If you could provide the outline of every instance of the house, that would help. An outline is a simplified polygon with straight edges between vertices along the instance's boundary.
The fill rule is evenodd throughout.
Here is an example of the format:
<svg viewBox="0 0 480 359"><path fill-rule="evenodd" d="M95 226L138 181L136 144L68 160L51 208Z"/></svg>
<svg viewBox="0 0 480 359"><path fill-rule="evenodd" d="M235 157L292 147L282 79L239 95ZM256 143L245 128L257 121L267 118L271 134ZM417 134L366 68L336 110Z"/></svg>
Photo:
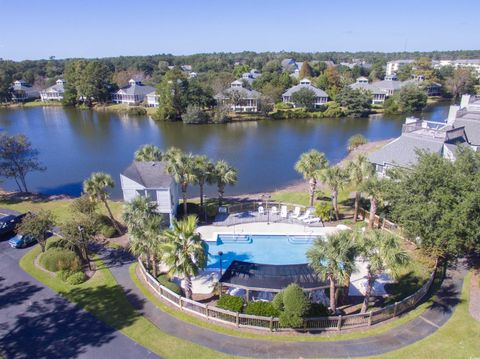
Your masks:
<svg viewBox="0 0 480 359"><path fill-rule="evenodd" d="M386 75L388 76L393 75L398 72L398 70L402 67L406 65L412 64L416 61L412 59L407 59L403 60L398 60L387 62L386 67Z"/></svg>
<svg viewBox="0 0 480 359"><path fill-rule="evenodd" d="M248 89L244 87L244 81L237 80L232 82L230 87L226 89L222 92L214 96L214 98L218 104L225 104L230 106L231 111L238 112L258 112L261 94L257 91Z"/></svg>
<svg viewBox="0 0 480 359"><path fill-rule="evenodd" d="M385 90L381 89L373 84L369 84L368 78L364 77L361 77L357 78L355 83L350 85L350 88L355 89L359 89L363 90L368 91L372 94L372 104L383 104L387 96L387 92Z"/></svg>
<svg viewBox="0 0 480 359"><path fill-rule="evenodd" d="M439 69L446 66L451 66L455 68L465 67L466 68L472 68L476 73L478 78L479 76L480 78L480 59L460 59L456 60L444 60L434 61L432 62L433 66L435 69Z"/></svg>
<svg viewBox="0 0 480 359"><path fill-rule="evenodd" d="M418 86L423 89L424 89L428 97L429 96L440 96L442 93L442 89L441 91L442 86L441 84L434 82L428 82L425 80L425 76L421 75L412 75L412 78L408 80L402 82L401 86L413 85L411 84Z"/></svg>
<svg viewBox="0 0 480 359"><path fill-rule="evenodd" d="M402 87L402 82L398 80L397 76L394 74L390 75L386 75L384 79L385 80L377 81L373 82L372 85L379 89L383 91L385 91L387 97L392 95Z"/></svg>
<svg viewBox="0 0 480 359"><path fill-rule="evenodd" d="M40 92L40 97L43 102L54 100L55 101L61 101L63 100L64 92L64 87L65 81L62 79L58 79L55 84L55 85L49 87L41 91Z"/></svg>
<svg viewBox="0 0 480 359"><path fill-rule="evenodd" d="M241 79L246 81L250 84L256 79L261 76L261 72L260 71L256 69L253 69L250 71L242 74L242 78Z"/></svg>
<svg viewBox="0 0 480 359"><path fill-rule="evenodd" d="M382 176L386 176L389 169L396 168L408 168L416 164L418 150L425 151L431 153L436 153L451 160L455 160L455 153L458 146L468 146L467 137L464 126L455 127L444 122L423 121L419 119L410 117L406 119L405 123L402 127L402 135L368 156L369 161L374 165L377 175Z"/></svg>
<svg viewBox="0 0 480 359"><path fill-rule="evenodd" d="M129 79L129 85L120 89L112 95L112 101L115 103L119 103L131 105L137 105L145 101L148 94L155 92L155 88L151 86L143 85L140 80Z"/></svg>
<svg viewBox="0 0 480 359"><path fill-rule="evenodd" d="M465 130L467 141L471 147L478 151L480 147L480 96L470 95L466 94L462 96L460 106L450 106L450 109L447 120L448 124L455 128L459 128L463 127Z"/></svg>
<svg viewBox="0 0 480 359"><path fill-rule="evenodd" d="M178 203L178 186L173 177L166 173L164 162L155 162L157 161L144 162L134 161L120 174L120 178L124 201L129 202L138 196L142 196L147 197L157 204L157 212L162 215L166 224L170 225L176 214Z"/></svg>
<svg viewBox="0 0 480 359"><path fill-rule="evenodd" d="M159 95L155 92L157 91L154 91L147 94L146 97L148 107L153 107L158 108L159 106Z"/></svg>
<svg viewBox="0 0 480 359"><path fill-rule="evenodd" d="M314 107L318 108L319 107L325 105L328 101L328 97L327 93L320 89L312 85L310 80L305 78L306 79L301 80L299 84L292 87L287 90L282 96L282 101L285 103L295 105L292 101L292 95L296 92L302 89L307 89L311 91L315 94Z"/></svg>
<svg viewBox="0 0 480 359"><path fill-rule="evenodd" d="M30 84L23 80L15 80L11 88L12 100L16 102L21 102L30 100L35 99L40 97L39 92L33 88Z"/></svg>

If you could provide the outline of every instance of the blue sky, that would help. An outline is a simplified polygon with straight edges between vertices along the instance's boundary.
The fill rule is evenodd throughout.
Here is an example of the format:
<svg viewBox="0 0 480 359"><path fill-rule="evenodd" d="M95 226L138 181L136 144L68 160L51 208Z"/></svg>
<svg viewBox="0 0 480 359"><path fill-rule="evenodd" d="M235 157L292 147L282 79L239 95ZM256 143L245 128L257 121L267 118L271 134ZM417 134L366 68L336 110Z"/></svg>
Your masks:
<svg viewBox="0 0 480 359"><path fill-rule="evenodd" d="M124 55L142 55L163 53L188 54L201 52L274 51L394 51L435 50L480 49L479 25L480 1L410 0L392 1L362 0L325 1L321 0L254 0L192 0L188 1L144 0L86 0L76 1L0 0L0 58L16 60L46 58L53 55L58 58L77 57L100 57Z"/></svg>

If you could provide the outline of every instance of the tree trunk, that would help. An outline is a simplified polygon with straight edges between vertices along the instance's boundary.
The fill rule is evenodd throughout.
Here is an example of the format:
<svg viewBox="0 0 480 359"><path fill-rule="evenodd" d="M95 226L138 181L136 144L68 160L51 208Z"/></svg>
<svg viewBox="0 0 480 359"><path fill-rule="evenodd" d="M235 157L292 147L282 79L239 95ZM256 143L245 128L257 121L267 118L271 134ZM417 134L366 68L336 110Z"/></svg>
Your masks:
<svg viewBox="0 0 480 359"><path fill-rule="evenodd" d="M220 186L218 187L219 201L219 206L222 206L224 192L224 188Z"/></svg>
<svg viewBox="0 0 480 359"><path fill-rule="evenodd" d="M199 183L200 193L200 207L203 208L204 204L204 185L203 183Z"/></svg>
<svg viewBox="0 0 480 359"><path fill-rule="evenodd" d="M85 259L87 263L89 270L92 270L90 260L88 254L88 250L87 245L85 242L83 245L83 249L85 257Z"/></svg>
<svg viewBox="0 0 480 359"><path fill-rule="evenodd" d="M187 215L188 207L187 200L187 196L186 187L185 190L182 186L183 205L183 210L185 218Z"/></svg>
<svg viewBox="0 0 480 359"><path fill-rule="evenodd" d="M370 269L368 269L368 281L364 299L361 310L361 313L365 313L368 309L370 298L373 290L373 286L375 281L375 277L373 275L370 271Z"/></svg>
<svg viewBox="0 0 480 359"><path fill-rule="evenodd" d="M377 202L375 198L374 197L370 197L370 211L368 228L371 229L373 229L374 225L377 208Z"/></svg>
<svg viewBox="0 0 480 359"><path fill-rule="evenodd" d="M38 242L41 248L42 252L45 252L46 246L46 240L38 240Z"/></svg>
<svg viewBox="0 0 480 359"><path fill-rule="evenodd" d="M185 276L185 294L187 299L191 299L192 295L192 281L190 276Z"/></svg>
<svg viewBox="0 0 480 359"><path fill-rule="evenodd" d="M335 213L336 220L338 221L340 217L338 206L338 190L334 190L332 194L332 197L333 205Z"/></svg>
<svg viewBox="0 0 480 359"><path fill-rule="evenodd" d="M329 277L330 283L329 295L330 299L330 308L332 311L334 315L336 311L335 290L335 284L333 278Z"/></svg>
<svg viewBox="0 0 480 359"><path fill-rule="evenodd" d="M348 273L347 276L346 280L343 287L342 294L342 303L347 304L348 304L349 300L349 288L351 279L351 273Z"/></svg>
<svg viewBox="0 0 480 359"><path fill-rule="evenodd" d="M157 278L158 273L157 272L157 261L155 253L152 257L152 273L155 278Z"/></svg>
<svg viewBox="0 0 480 359"><path fill-rule="evenodd" d="M21 187L19 182L18 181L17 176L14 176L14 179L19 189L19 192L23 192L23 189Z"/></svg>
<svg viewBox="0 0 480 359"><path fill-rule="evenodd" d="M106 199L104 199L103 202L106 208L109 215L109 217L114 227L117 231L119 235L123 233L122 232L115 219Z"/></svg>
<svg viewBox="0 0 480 359"><path fill-rule="evenodd" d="M359 207L360 201L360 192L356 192L355 195L355 200L354 217L354 221L356 222L358 218Z"/></svg>
<svg viewBox="0 0 480 359"><path fill-rule="evenodd" d="M309 181L309 186L310 203L310 207L313 207L315 197L316 181L316 180L313 176Z"/></svg>

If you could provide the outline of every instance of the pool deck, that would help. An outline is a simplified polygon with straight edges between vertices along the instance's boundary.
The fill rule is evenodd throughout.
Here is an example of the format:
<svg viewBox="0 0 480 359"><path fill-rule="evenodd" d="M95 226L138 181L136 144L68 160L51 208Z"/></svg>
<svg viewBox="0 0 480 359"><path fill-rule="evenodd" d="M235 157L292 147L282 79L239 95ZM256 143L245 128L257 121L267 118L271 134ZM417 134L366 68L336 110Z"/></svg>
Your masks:
<svg viewBox="0 0 480 359"><path fill-rule="evenodd" d="M216 234L260 234L283 235L325 235L338 231L337 227L310 227L305 225L286 223L276 223L256 222L254 223L246 223L228 226L208 225L198 227L198 231L201 235L202 239L206 241L211 241L216 240Z"/></svg>

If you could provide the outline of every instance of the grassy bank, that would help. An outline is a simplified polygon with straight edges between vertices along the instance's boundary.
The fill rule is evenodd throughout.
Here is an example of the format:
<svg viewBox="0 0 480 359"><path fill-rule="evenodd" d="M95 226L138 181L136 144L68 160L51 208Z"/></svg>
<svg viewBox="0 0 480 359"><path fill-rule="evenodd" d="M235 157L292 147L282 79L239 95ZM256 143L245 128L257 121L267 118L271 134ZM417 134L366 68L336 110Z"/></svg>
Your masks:
<svg viewBox="0 0 480 359"><path fill-rule="evenodd" d="M36 268L33 260L41 253L38 244L21 259L20 265L23 270L53 290L59 293L72 302L78 305L109 325L118 330L133 340L155 353L166 358L185 358L195 353L196 358L226 358L231 357L167 334L161 331L148 320L137 312L130 304L123 290L118 284L112 274L100 259L96 259L97 272L91 279L80 285L72 286Z"/></svg>

